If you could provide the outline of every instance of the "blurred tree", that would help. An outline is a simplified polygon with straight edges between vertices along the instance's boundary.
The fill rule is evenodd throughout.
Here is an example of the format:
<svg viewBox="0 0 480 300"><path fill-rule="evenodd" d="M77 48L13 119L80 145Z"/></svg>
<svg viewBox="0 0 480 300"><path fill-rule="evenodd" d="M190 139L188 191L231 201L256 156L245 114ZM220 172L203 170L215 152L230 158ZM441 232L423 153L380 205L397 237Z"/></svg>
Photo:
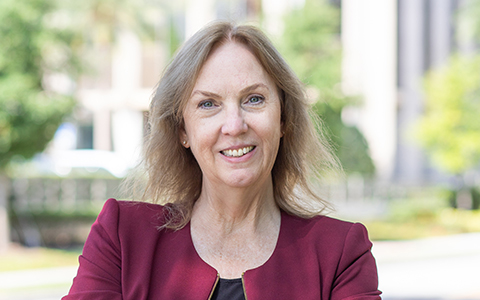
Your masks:
<svg viewBox="0 0 480 300"><path fill-rule="evenodd" d="M443 171L455 175L456 180L455 184L448 194L449 200L453 207L479 209L480 205L479 186L476 187L468 175L471 170L479 167L480 159L480 123L478 119L480 112L480 55L478 55L478 43L480 39L480 20L477 16L480 12L480 1L462 1L457 12L456 37L459 44L460 52L452 55L442 67L432 70L425 75L425 112L415 128L415 135L430 157L433 164Z"/></svg>
<svg viewBox="0 0 480 300"><path fill-rule="evenodd" d="M48 80L56 76L65 80L73 86L69 78L74 78L80 73L80 63L75 51L79 46L79 36L69 29L62 27L55 14L57 7L55 1L33 0L18 1L14 0L1 0L0 5L0 38L2 45L0 49L0 170L4 170L8 163L16 156L28 158L43 150L54 134L63 117L71 112L74 102L70 91L60 91L46 87L53 84Z"/></svg>
<svg viewBox="0 0 480 300"><path fill-rule="evenodd" d="M453 207L458 207L478 209L480 205L480 199L478 189L465 176L469 171L479 166L480 158L480 124L479 120L480 112L480 55L475 56L457 55L451 57L447 63L441 68L430 71L425 78L425 113L420 119L416 128L416 135L421 144L430 156L433 163L441 169L456 176L456 184L449 193L449 201Z"/></svg>
<svg viewBox="0 0 480 300"><path fill-rule="evenodd" d="M12 158L19 156L27 159L42 151L53 136L62 119L71 112L74 105L73 94L74 80L86 70L85 61L80 61L80 54L95 45L113 43L117 32L123 29L129 29L144 37L151 38L154 34L154 27L151 22L157 15L148 15L148 11L139 5L148 1L114 0L57 1L53 0L1 0L0 5L0 38L2 45L0 49L0 170L4 169ZM59 92L47 87L52 85L50 81L54 77L70 83L72 90Z"/></svg>
<svg viewBox="0 0 480 300"><path fill-rule="evenodd" d="M466 1L461 1L459 10L457 16L458 16L457 20L461 31L458 37L461 39L475 39L480 42L480 18L478 17L480 14L480 1L472 0L468 0Z"/></svg>
<svg viewBox="0 0 480 300"><path fill-rule="evenodd" d="M375 169L372 161L368 153L368 144L359 130L355 127L346 125L342 122L341 113L344 106L353 104L354 100L344 96L340 90L341 70L340 16L339 9L324 0L306 0L303 7L293 11L286 16L284 33L282 37L280 48L292 67L299 77L315 95L313 101L315 101L313 108L324 122L328 130L337 154L346 172L351 173L357 172L366 175L373 175Z"/></svg>
<svg viewBox="0 0 480 300"><path fill-rule="evenodd" d="M479 120L480 112L480 56L470 57L457 55L452 57L444 67L434 70L427 74L425 81L425 90L426 102L425 113L419 122L417 135L424 148L431 156L433 162L442 169L450 173L459 175L472 168L476 167L480 161L480 124Z"/></svg>
<svg viewBox="0 0 480 300"><path fill-rule="evenodd" d="M124 30L132 31L140 37L147 39L152 39L158 32L156 27L161 19L159 15L165 5L162 0L86 0L82 1L68 0L63 0L64 7L77 26L78 30L82 32L84 39L84 44L86 47L98 44L113 44L119 33Z"/></svg>
<svg viewBox="0 0 480 300"><path fill-rule="evenodd" d="M71 79L76 77L80 71L80 64L76 51L79 45L78 35L63 26L61 17L58 13L57 4L54 0L1 0L0 5L0 39L1 43L0 52L0 251L8 246L9 237L8 220L6 210L8 198L9 181L5 174L6 167L16 157L30 158L37 153L42 151L53 136L64 116L70 113L75 103L72 96L73 86ZM69 89L60 88L54 83L54 79L66 82Z"/></svg>
<svg viewBox="0 0 480 300"><path fill-rule="evenodd" d="M88 52L94 52L99 45L109 47L114 43L118 33L123 30L132 31L141 37L149 39L158 33L158 9L151 9L161 4L162 0L87 0L83 1L67 0L0 0L0 9L0 175L0 248L5 245L5 238L8 234L5 210L9 182L5 174L8 165L16 158L28 159L44 149L53 136L64 117L70 114L75 105L74 94L76 79L87 70L95 72L94 66L88 65L86 60L79 59Z"/></svg>
<svg viewBox="0 0 480 300"><path fill-rule="evenodd" d="M79 82L83 84L85 79L91 83L97 79L102 80L102 71L108 70L120 37L132 35L138 38L145 44L155 41L164 40L168 37L168 24L165 24L165 17L161 14L165 10L165 0L85 0L81 1L71 0L62 0L62 11L69 20L69 24L75 24L75 29L81 37L82 58L84 56L83 74L87 77L82 77ZM108 82L108 76L103 76L104 83Z"/></svg>

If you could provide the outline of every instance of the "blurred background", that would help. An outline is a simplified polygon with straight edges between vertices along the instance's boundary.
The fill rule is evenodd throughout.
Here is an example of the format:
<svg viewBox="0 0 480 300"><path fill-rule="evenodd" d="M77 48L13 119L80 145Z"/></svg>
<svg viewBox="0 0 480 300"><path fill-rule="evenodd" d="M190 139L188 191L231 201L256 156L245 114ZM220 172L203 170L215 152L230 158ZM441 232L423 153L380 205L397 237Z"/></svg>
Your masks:
<svg viewBox="0 0 480 300"><path fill-rule="evenodd" d="M150 97L159 78L180 45L208 22L219 19L252 24L263 29L306 85L314 111L323 119L325 131L345 169L345 177L321 188L336 209L331 215L347 220L360 221L368 227L379 267L380 285L386 299L480 299L480 285L477 281L480 265L480 0L273 0L0 0L0 299L57 299L67 292L77 266L77 259L90 227L106 199L121 196L119 186L122 180L137 163L147 122Z"/></svg>

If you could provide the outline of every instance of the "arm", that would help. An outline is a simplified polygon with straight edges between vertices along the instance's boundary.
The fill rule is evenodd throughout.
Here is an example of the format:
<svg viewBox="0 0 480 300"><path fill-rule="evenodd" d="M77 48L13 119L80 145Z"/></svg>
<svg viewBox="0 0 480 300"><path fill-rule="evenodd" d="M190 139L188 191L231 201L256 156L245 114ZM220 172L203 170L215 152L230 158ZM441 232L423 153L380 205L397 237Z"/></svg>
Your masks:
<svg viewBox="0 0 480 300"><path fill-rule="evenodd" d="M113 199L109 199L105 204L102 210L94 224L84 246L83 253L79 259L80 266L69 293L70 294L61 299L67 300L82 299L122 299L121 278L121 259L120 242L118 236L118 230L119 208L117 201Z"/></svg>
<svg viewBox="0 0 480 300"><path fill-rule="evenodd" d="M332 293L332 300L343 299L354 300L375 300L380 299L380 291L378 291L378 278L376 264L375 260L370 250L372 245L368 238L368 234L366 228L361 224L357 223L352 225L346 237L342 254L337 270L337 274Z"/></svg>

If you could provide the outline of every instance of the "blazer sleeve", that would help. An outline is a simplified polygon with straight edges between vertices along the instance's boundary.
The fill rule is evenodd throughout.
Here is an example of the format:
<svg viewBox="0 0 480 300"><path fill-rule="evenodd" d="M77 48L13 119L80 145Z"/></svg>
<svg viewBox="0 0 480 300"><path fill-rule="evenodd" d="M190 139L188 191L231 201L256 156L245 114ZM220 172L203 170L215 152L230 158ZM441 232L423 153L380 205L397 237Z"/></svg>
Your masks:
<svg viewBox="0 0 480 300"><path fill-rule="evenodd" d="M336 278L332 292L332 300L346 299L351 300L374 300L381 299L380 295L381 293L378 289L378 277L376 263L371 251L372 244L369 240L366 228L362 224L356 223L351 226L346 237L341 257L338 266Z"/></svg>
<svg viewBox="0 0 480 300"><path fill-rule="evenodd" d="M65 300L90 299L94 300L107 299L122 299L121 276L121 261L120 240L118 236L119 205L117 201L113 199L108 199L92 227L83 249L83 253L79 258L79 268L68 295L62 298Z"/></svg>

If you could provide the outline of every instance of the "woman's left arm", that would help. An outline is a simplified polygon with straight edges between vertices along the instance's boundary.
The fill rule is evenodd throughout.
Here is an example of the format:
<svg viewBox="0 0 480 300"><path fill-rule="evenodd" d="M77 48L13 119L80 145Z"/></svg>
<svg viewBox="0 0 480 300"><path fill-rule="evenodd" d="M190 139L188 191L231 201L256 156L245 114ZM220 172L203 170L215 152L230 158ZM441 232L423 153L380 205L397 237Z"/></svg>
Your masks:
<svg viewBox="0 0 480 300"><path fill-rule="evenodd" d="M351 227L346 237L342 254L339 262L335 281L331 299L334 300L340 299L357 300L363 299L368 300L381 299L380 295L381 293L378 289L378 277L376 263L371 251L372 243L370 242L366 228L361 223L354 223Z"/></svg>

